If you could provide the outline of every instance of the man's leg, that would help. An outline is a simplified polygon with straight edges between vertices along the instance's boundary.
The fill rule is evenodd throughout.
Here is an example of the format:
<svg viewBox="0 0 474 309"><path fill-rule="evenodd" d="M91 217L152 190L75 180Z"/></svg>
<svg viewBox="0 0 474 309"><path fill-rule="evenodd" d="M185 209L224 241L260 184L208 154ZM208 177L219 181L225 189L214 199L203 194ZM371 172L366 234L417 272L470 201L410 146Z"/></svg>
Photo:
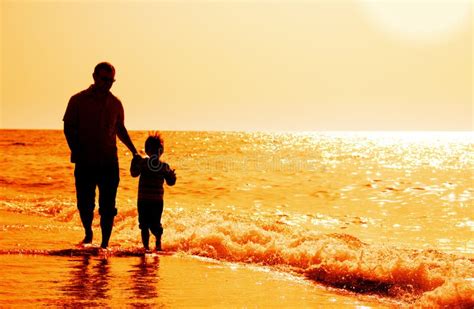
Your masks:
<svg viewBox="0 0 474 309"><path fill-rule="evenodd" d="M117 190L119 182L119 170L118 163L115 163L108 165L101 168L98 182L99 190L99 213L101 217L100 223L101 227L102 237L101 248L107 248L111 234L115 217L117 213L117 209L115 208L116 202L115 202Z"/></svg>
<svg viewBox="0 0 474 309"><path fill-rule="evenodd" d="M149 229L147 228L141 228L141 233L142 243L145 250L149 250Z"/></svg>
<svg viewBox="0 0 474 309"><path fill-rule="evenodd" d="M95 203L95 195L96 181L95 176L92 169L87 167L76 164L74 173L75 177L75 182L77 202L77 207L79 211L82 224L84 228L85 232L85 236L82 242L85 243L91 243L93 238L92 225L94 213Z"/></svg>

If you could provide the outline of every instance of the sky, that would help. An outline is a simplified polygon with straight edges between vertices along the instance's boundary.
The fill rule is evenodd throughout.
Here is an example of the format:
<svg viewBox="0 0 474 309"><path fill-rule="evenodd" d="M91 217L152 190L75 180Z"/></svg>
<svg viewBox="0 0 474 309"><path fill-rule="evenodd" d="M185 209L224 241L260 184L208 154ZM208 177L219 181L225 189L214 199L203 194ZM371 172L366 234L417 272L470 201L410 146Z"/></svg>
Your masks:
<svg viewBox="0 0 474 309"><path fill-rule="evenodd" d="M49 1L1 0L1 83L0 128L61 129L63 115L70 97L91 85L93 66L102 61L110 61L116 68L116 81L111 91L122 101L125 111L125 122L128 130L235 130L258 131L367 131L398 130L468 131L473 129L473 8L470 0L399 0L368 1L356 0L301 0L131 1Z"/></svg>

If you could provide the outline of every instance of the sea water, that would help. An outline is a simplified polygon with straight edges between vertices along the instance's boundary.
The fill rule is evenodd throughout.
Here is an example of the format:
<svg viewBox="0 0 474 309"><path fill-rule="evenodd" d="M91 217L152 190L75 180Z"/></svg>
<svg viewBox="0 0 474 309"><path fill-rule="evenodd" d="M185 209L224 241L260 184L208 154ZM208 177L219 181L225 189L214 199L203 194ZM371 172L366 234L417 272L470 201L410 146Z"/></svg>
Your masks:
<svg viewBox="0 0 474 309"><path fill-rule="evenodd" d="M353 132L317 133L203 132L173 131L163 133L165 152L162 159L176 169L178 180L175 187L165 187L165 198L163 248L180 254L179 262L188 257L206 258L226 269L234 267L262 267L276 273L287 274L316 286L326 287L337 294L348 293L353 305L357 306L359 294L374 296L381 301L430 306L443 305L466 307L474 307L474 229L473 200L474 135L470 132ZM2 258L2 267L14 273L31 263L27 257L15 263L8 259L19 254L42 255L38 268L55 272L53 259L59 259L58 265L75 263L51 255L59 250L70 248L83 237L76 208L73 170L66 142L61 131L19 130L2 130L0 139L1 161L0 191L1 195L0 210L3 214L2 222L0 252L10 256ZM112 254L123 251L135 256L141 246L137 220L136 201L138 180L129 175L131 153L118 141L121 179L117 199L118 212L111 240ZM139 150L143 146L148 132L131 132L132 139ZM101 241L97 217L94 222L95 242ZM111 263L132 265L136 262L124 263L116 253ZM256 303L244 295L240 305ZM299 292L308 295L314 292L302 285ZM21 215L26 223L18 224L13 214ZM177 257L159 257L165 261L175 261ZM153 276L144 278L155 288ZM208 294L208 305L220 305L212 300ZM1 294L0 301L14 299ZM59 294L53 297L57 300L66 296ZM286 305L298 304L295 299Z"/></svg>

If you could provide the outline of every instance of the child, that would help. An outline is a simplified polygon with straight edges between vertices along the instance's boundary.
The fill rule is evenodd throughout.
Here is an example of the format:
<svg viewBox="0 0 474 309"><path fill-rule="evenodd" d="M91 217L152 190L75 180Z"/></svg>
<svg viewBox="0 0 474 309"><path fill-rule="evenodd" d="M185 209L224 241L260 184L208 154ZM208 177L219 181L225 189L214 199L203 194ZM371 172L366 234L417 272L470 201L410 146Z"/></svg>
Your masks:
<svg viewBox="0 0 474 309"><path fill-rule="evenodd" d="M167 163L160 161L160 158L164 150L163 139L159 133L150 133L145 143L145 151L148 157L142 158L139 154L132 159L130 171L133 178L139 176L138 200L137 204L138 208L139 224L141 231L142 242L145 250L149 251L149 229L156 238L156 251L161 251L161 238L163 231L161 223L161 218L163 210L163 193L164 195L163 185L164 181L171 186L175 185L176 179L175 169L171 170Z"/></svg>

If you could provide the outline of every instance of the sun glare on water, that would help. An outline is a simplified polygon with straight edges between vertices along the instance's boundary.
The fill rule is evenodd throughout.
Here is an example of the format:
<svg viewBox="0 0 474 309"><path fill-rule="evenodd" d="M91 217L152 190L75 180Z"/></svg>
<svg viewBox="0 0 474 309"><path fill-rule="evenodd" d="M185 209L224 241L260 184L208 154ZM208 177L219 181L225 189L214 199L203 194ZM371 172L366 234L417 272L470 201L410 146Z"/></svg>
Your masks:
<svg viewBox="0 0 474 309"><path fill-rule="evenodd" d="M409 144L426 143L430 144L443 143L448 143L469 144L474 143L474 133L467 131L419 131L333 131L329 131L322 134L326 136L346 138L363 138L375 141L379 144L392 144L396 143L400 144ZM301 132L299 135L311 137L320 134L313 132Z"/></svg>

